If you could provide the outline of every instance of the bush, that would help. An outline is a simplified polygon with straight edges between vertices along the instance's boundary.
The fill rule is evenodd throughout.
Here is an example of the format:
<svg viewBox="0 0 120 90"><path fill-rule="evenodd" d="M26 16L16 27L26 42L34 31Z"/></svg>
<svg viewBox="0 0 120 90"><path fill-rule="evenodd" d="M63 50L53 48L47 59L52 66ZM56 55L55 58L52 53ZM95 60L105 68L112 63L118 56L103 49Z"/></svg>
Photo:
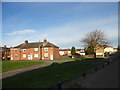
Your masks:
<svg viewBox="0 0 120 90"><path fill-rule="evenodd" d="M5 57L4 60L10 60L10 57Z"/></svg>
<svg viewBox="0 0 120 90"><path fill-rule="evenodd" d="M72 47L71 50L71 54L76 54L76 51L75 47Z"/></svg>
<svg viewBox="0 0 120 90"><path fill-rule="evenodd" d="M80 54L76 53L77 54L73 54L71 55L75 58L80 58Z"/></svg>

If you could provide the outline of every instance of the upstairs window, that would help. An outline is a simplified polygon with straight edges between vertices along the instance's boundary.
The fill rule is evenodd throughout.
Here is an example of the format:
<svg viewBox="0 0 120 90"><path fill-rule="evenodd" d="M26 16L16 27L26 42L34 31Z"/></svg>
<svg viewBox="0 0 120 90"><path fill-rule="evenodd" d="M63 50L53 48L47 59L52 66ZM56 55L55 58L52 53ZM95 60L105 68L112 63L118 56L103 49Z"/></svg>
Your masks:
<svg viewBox="0 0 120 90"><path fill-rule="evenodd" d="M23 52L27 51L25 50L27 49L23 49Z"/></svg>
<svg viewBox="0 0 120 90"><path fill-rule="evenodd" d="M48 48L44 48L44 51L48 51Z"/></svg>
<svg viewBox="0 0 120 90"><path fill-rule="evenodd" d="M34 51L38 51L38 48L34 48Z"/></svg>

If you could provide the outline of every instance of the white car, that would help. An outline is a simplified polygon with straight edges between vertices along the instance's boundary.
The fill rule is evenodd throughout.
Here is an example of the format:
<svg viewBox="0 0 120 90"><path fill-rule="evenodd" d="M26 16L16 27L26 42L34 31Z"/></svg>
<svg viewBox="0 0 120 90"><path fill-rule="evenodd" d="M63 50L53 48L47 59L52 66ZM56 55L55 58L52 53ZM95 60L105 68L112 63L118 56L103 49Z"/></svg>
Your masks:
<svg viewBox="0 0 120 90"><path fill-rule="evenodd" d="M85 52L79 52L80 55L85 55Z"/></svg>

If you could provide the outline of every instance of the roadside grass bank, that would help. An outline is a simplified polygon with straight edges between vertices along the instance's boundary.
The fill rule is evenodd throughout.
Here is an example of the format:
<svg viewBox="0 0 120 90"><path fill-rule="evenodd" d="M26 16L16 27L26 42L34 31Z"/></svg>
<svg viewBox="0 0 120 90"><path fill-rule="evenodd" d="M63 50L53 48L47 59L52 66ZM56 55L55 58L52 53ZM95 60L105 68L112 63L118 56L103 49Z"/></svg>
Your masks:
<svg viewBox="0 0 120 90"><path fill-rule="evenodd" d="M91 57L83 57L79 58L71 58L68 60L93 60L95 58ZM96 60L106 59L105 58L107 57L102 57L100 58L96 58Z"/></svg>

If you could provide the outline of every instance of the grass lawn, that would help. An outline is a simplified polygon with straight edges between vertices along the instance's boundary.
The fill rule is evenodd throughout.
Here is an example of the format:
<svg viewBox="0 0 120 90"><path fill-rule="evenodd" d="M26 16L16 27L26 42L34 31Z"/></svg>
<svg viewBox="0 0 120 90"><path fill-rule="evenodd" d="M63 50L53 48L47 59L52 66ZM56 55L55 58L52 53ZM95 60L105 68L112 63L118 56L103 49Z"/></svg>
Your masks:
<svg viewBox="0 0 120 90"><path fill-rule="evenodd" d="M91 60L95 58L92 57L83 57L79 58L71 58L68 60ZM100 58L100 60L105 58L107 57L103 57L99 58L96 58L96 60L99 60Z"/></svg>
<svg viewBox="0 0 120 90"><path fill-rule="evenodd" d="M2 72L10 71L11 70L20 69L21 68L30 66L42 63L44 62L38 61L2 61Z"/></svg>
<svg viewBox="0 0 120 90"><path fill-rule="evenodd" d="M0 61L0 73L2 73L2 61Z"/></svg>
<svg viewBox="0 0 120 90"><path fill-rule="evenodd" d="M63 62L58 64L54 64L50 65L50 66L35 70L35 71L21 75L7 80L3 80L3 88L46 88L50 86L54 85L60 81L63 81L69 79L74 76L79 74L94 67L99 65L99 63L94 63L97 61L92 61L80 60L82 61L77 61ZM94 62L93 64L89 64L89 62Z"/></svg>

